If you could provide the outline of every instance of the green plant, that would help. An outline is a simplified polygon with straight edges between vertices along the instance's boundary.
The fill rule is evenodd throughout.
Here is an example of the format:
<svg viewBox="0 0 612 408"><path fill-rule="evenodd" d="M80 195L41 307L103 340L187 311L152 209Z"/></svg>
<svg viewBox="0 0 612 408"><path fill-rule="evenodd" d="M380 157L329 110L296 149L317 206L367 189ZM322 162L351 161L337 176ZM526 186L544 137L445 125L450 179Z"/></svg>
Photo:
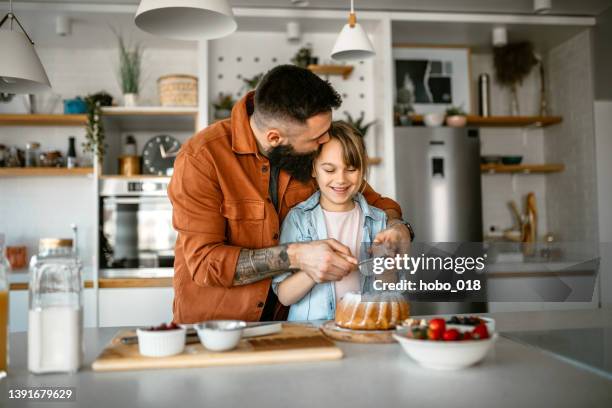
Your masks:
<svg viewBox="0 0 612 408"><path fill-rule="evenodd" d="M363 123L364 119L364 114L362 111L358 119L354 119L349 112L345 111L343 112L346 117L346 122L350 125L364 138L368 130L372 125L376 123L376 120L370 122L365 124Z"/></svg>
<svg viewBox="0 0 612 408"><path fill-rule="evenodd" d="M231 110L236 101L232 98L231 94L227 94L220 93L216 102L213 103L213 107L217 110Z"/></svg>
<svg viewBox="0 0 612 408"><path fill-rule="evenodd" d="M242 90L248 92L255 89L263 77L265 73L260 73L250 78L243 78L244 85L243 86Z"/></svg>
<svg viewBox="0 0 612 408"><path fill-rule="evenodd" d="M516 85L520 85L538 61L534 54L532 42L522 42L518 43L512 43L502 47L494 47L494 63L497 81L503 86L510 87L516 87Z"/></svg>
<svg viewBox="0 0 612 408"><path fill-rule="evenodd" d="M105 136L104 127L101 118L101 108L108 95L103 92L91 95L88 95L85 99L87 110L86 141L83 145L83 152L92 152L96 156L99 161L102 161L105 153L106 144L104 144Z"/></svg>
<svg viewBox="0 0 612 408"><path fill-rule="evenodd" d="M298 67L307 68L310 63L312 59L312 49L309 44L304 47L300 48L291 60L292 63Z"/></svg>
<svg viewBox="0 0 612 408"><path fill-rule="evenodd" d="M458 107L453 106L449 107L446 111L446 115L449 116L466 116L466 112L463 110L463 106L462 105Z"/></svg>
<svg viewBox="0 0 612 408"><path fill-rule="evenodd" d="M138 94L140 85L143 50L142 46L137 42L131 49L127 46L122 36L118 32L114 32L118 39L119 53L119 76L121 88L124 94L131 93Z"/></svg>

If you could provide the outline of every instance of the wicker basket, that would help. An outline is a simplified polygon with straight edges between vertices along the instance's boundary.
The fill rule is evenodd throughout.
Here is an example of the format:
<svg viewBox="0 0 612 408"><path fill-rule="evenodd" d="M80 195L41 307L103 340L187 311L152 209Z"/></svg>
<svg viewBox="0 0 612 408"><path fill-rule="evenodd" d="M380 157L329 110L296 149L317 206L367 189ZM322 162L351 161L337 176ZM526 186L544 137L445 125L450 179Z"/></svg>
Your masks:
<svg viewBox="0 0 612 408"><path fill-rule="evenodd" d="M190 75L173 74L160 77L158 80L158 87L161 106L198 106L198 94L197 90L198 84L198 78Z"/></svg>

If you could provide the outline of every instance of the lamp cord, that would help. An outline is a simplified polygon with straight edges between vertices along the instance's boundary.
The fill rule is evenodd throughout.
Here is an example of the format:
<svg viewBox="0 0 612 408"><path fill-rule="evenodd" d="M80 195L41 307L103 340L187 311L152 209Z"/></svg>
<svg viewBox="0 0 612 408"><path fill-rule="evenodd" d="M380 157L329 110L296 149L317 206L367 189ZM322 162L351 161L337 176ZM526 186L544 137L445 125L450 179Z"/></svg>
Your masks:
<svg viewBox="0 0 612 408"><path fill-rule="evenodd" d="M13 28L13 21L15 21L21 29L31 44L34 45L34 43L28 34L25 29L17 18L15 14L13 13L12 0L9 0L9 11L0 21L0 27L5 23L8 18L10 22L10 23L9 27L12 32Z"/></svg>

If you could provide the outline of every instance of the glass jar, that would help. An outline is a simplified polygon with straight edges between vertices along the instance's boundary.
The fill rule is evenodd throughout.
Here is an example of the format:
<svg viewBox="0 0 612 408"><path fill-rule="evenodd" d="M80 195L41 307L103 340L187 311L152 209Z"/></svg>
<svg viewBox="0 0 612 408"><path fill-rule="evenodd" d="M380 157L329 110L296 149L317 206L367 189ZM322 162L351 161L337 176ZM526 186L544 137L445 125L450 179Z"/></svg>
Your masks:
<svg viewBox="0 0 612 408"><path fill-rule="evenodd" d="M39 155L40 144L36 142L31 142L26 144L25 157L25 167L38 167Z"/></svg>
<svg viewBox="0 0 612 408"><path fill-rule="evenodd" d="M9 323L8 319L9 313L9 294L8 273L10 267L7 260L4 255L4 243L5 239L3 234L0 234L0 379L7 375L6 374L8 366L8 349L9 341L8 343Z"/></svg>
<svg viewBox="0 0 612 408"><path fill-rule="evenodd" d="M82 266L76 254L71 239L41 239L39 245L39 254L31 258L30 267L28 334L28 369L33 373L64 372L75 373L81 365L83 352L82 331L82 298L83 288L81 272Z"/></svg>

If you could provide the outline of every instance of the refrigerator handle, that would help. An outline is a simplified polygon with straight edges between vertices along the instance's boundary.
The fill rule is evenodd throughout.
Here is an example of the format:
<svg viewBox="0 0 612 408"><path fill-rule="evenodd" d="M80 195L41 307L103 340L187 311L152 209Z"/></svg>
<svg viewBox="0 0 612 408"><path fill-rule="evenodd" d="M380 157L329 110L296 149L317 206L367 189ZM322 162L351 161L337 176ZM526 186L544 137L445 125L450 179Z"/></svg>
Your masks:
<svg viewBox="0 0 612 408"><path fill-rule="evenodd" d="M444 159L441 157L432 157L432 177L436 177L437 176L443 178L444 178Z"/></svg>

